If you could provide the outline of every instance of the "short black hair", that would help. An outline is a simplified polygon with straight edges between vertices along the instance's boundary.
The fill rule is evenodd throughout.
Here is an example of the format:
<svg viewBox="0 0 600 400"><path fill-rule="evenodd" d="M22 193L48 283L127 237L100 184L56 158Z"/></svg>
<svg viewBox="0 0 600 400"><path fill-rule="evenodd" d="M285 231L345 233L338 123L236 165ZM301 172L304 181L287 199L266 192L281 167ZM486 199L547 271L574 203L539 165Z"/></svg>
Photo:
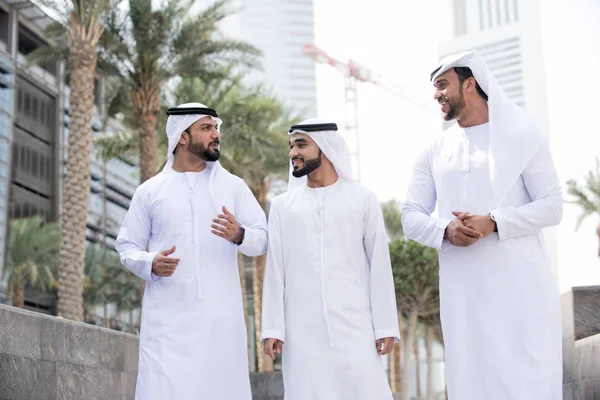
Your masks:
<svg viewBox="0 0 600 400"><path fill-rule="evenodd" d="M472 71L469 67L455 67L453 68L457 75L459 80L459 84L462 85L467 78L474 77ZM488 101L488 97L486 93L482 89L476 80L476 89L478 93L484 100ZM442 65L433 71L430 75L430 80L432 80L435 75L442 67Z"/></svg>
<svg viewBox="0 0 600 400"><path fill-rule="evenodd" d="M474 78L472 71L469 67L454 67L454 70L458 76L459 82L462 85L466 79L473 77ZM488 97L487 95L482 89L477 81L475 79L476 83L476 89L478 93L484 100L488 101Z"/></svg>

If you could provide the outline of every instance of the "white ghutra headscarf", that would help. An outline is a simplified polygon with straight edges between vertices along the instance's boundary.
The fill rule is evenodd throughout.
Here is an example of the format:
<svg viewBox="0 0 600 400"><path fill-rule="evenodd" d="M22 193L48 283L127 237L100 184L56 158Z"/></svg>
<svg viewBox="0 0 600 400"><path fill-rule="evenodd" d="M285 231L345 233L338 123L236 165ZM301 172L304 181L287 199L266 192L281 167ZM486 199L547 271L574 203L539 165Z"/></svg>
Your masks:
<svg viewBox="0 0 600 400"><path fill-rule="evenodd" d="M331 162L340 179L352 181L353 177L350 153L346 143L342 136L337 131L337 125L330 121L314 118L303 120L300 124L292 126L289 132L290 136L296 133L306 134L314 141L321 151ZM293 167L290 161L290 169L288 185L288 190L306 185L307 176L297 178L292 175Z"/></svg>
<svg viewBox="0 0 600 400"><path fill-rule="evenodd" d="M489 156L490 168L490 176L495 204L500 207L514 183L545 140L544 136L540 131L532 118L508 97L496 80L487 64L475 51L469 51L446 56L431 76L432 82L451 68L458 67L466 67L470 68L476 81L488 97L490 140L490 152Z"/></svg>
<svg viewBox="0 0 600 400"><path fill-rule="evenodd" d="M167 113L168 117L166 128L166 133L168 140L168 159L162 171L171 170L174 160L174 156L173 152L177 146L180 138L184 131L197 121L205 117L210 116L213 121L217 122L219 131L222 124L222 120L217 115L215 111L200 103L186 103L170 109Z"/></svg>

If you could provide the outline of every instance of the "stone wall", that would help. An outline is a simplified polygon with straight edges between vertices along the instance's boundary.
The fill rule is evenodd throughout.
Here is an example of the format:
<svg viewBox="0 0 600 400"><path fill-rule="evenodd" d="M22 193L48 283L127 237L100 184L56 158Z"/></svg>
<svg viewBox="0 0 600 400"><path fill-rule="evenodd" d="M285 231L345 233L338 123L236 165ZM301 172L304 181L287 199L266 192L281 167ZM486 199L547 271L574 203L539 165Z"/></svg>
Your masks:
<svg viewBox="0 0 600 400"><path fill-rule="evenodd" d="M113 400L134 398L138 353L138 340L136 336L90 325L0 305L0 400L41 399L47 400L100 399Z"/></svg>
<svg viewBox="0 0 600 400"><path fill-rule="evenodd" d="M138 348L138 336L18 309L0 304L0 400L16 400L27 399L60 400L86 399L127 400L133 399L137 372ZM596 332L600 326L600 287L574 288L562 296L564 379L564 400L600 400L600 334ZM283 387L281 373L274 372L266 374L251 373L251 381L254 400L283 400Z"/></svg>
<svg viewBox="0 0 600 400"><path fill-rule="evenodd" d="M597 330L600 326L600 286L594 287L580 287L566 293L562 297L563 331L563 368L564 400L600 400L600 335Z"/></svg>
<svg viewBox="0 0 600 400"><path fill-rule="evenodd" d="M112 400L133 400L137 375L138 349L139 342L137 336L91 325L75 322L7 306L0 304L0 400L73 400L77 399ZM283 400L283 383L281 373L274 372L266 374L251 373L253 400Z"/></svg>

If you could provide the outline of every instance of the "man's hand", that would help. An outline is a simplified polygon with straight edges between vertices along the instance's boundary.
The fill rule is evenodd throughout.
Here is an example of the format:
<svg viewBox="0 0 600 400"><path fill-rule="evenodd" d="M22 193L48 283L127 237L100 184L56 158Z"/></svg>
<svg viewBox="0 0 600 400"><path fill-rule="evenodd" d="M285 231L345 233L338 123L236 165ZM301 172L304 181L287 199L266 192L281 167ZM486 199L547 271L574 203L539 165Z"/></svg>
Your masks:
<svg viewBox="0 0 600 400"><path fill-rule="evenodd" d="M158 276L165 277L171 276L174 272L179 262L179 258L167 257L171 254L175 252L177 246L173 246L171 249L160 251L162 252L157 253L152 262L152 273Z"/></svg>
<svg viewBox="0 0 600 400"><path fill-rule="evenodd" d="M454 246L461 247L467 247L473 244L478 240L483 237L481 233L470 227L465 226L464 220L469 213L459 213L453 212L454 215L458 217L450 223L446 228L444 237L450 241Z"/></svg>
<svg viewBox="0 0 600 400"><path fill-rule="evenodd" d="M469 228L474 230L482 234L482 237L486 237L490 235L494 230L495 226L494 222L488 215L484 216L475 215L468 213L452 212L457 218L462 219L464 225Z"/></svg>
<svg viewBox="0 0 600 400"><path fill-rule="evenodd" d="M386 338L376 340L376 345L377 353L380 355L384 355L388 354L392 351L394 344L394 338L390 337Z"/></svg>
<svg viewBox="0 0 600 400"><path fill-rule="evenodd" d="M213 228L212 233L234 243L238 243L242 240L243 230L235 218L233 214L232 215L224 205L222 208L224 214L220 214L212 221L215 223L210 226Z"/></svg>
<svg viewBox="0 0 600 400"><path fill-rule="evenodd" d="M281 354L282 348L284 342L278 339L270 338L268 338L263 341L263 347L264 353L270 357L273 361L275 358L275 353Z"/></svg>

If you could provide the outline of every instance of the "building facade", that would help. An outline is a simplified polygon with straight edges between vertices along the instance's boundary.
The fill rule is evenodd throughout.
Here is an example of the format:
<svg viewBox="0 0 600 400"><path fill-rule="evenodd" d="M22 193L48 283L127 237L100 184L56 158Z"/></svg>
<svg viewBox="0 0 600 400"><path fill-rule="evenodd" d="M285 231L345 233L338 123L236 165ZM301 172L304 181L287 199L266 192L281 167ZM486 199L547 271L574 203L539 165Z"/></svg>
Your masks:
<svg viewBox="0 0 600 400"><path fill-rule="evenodd" d="M6 256L6 239L10 219L42 215L46 221L53 222L59 221L62 176L64 176L67 152L69 113L69 89L64 82L63 66L59 63L49 63L42 65L28 65L25 56L46 43L43 31L52 20L31 2L16 0L0 0L0 272L4 267ZM91 184L87 230L87 242L100 242L111 249L138 181L138 171L136 166L121 160L115 160L105 163L93 156L90 174ZM55 301L54 296L27 289L26 294L26 308L52 313ZM100 110L103 81L98 77L96 84L96 100L94 108L93 135L99 134L103 127ZM0 287L0 298L6 298L5 281Z"/></svg>

